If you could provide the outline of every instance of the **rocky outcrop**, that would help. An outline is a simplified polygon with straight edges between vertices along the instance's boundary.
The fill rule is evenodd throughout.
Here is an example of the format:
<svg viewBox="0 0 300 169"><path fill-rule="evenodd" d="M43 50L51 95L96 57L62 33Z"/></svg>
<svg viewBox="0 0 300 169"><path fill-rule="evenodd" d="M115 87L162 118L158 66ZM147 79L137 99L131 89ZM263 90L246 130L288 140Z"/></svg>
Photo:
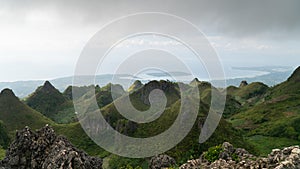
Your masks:
<svg viewBox="0 0 300 169"><path fill-rule="evenodd" d="M180 169L210 169L268 169L300 169L300 151L299 146L295 146L287 147L281 150L279 149L274 149L266 158L262 158L256 157L248 152L244 149L240 148L234 148L230 143L226 142L222 144L222 150L219 154L219 159L210 163L205 157L206 151L201 155L199 159L191 160L181 166L180 165Z"/></svg>
<svg viewBox="0 0 300 169"><path fill-rule="evenodd" d="M15 141L11 144L6 153L6 156L3 161L0 161L0 169L62 169L97 169L102 168L102 160L98 158L89 156L84 152L76 148L65 138L61 136L57 136L52 128L47 125L34 133L29 127L25 127L22 131L17 131Z"/></svg>
<svg viewBox="0 0 300 169"><path fill-rule="evenodd" d="M158 169L172 167L172 166L176 165L176 161L171 157L167 155L157 155L159 156L152 157L149 163L149 169Z"/></svg>
<svg viewBox="0 0 300 169"><path fill-rule="evenodd" d="M141 81L140 80L136 80L128 89L128 91L132 93L133 92L143 87L143 85Z"/></svg>
<svg viewBox="0 0 300 169"><path fill-rule="evenodd" d="M242 81L239 86L239 88L240 88L244 87L248 85L248 82L246 81Z"/></svg>

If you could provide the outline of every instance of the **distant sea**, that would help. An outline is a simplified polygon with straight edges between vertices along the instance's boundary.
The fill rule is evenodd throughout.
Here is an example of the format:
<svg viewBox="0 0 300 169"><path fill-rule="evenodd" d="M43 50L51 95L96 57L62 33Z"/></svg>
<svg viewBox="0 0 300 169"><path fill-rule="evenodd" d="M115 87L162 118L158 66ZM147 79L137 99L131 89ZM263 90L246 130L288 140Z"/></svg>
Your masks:
<svg viewBox="0 0 300 169"><path fill-rule="evenodd" d="M273 86L277 84L286 80L290 76L294 69L293 67L277 66L253 67L229 67L224 67L225 78L227 86L231 85L238 86L242 80L246 80L249 83L257 81L262 82L270 86ZM155 72L145 72L141 74L136 75L120 74L115 75L109 74L95 75L95 84L103 86L111 82L113 83L120 84L124 87L125 91L136 80L140 80L141 82L146 83L151 80L162 80L179 81L183 82L188 83L196 77L202 81L211 81L207 73L197 74L193 76L189 73L183 72L170 72L166 73L162 72ZM0 82L0 90L5 88L9 88L13 90L18 97L23 98L27 96L36 90L38 86L40 86L45 82L42 80L32 80L30 81L2 82ZM49 80L55 87L61 91L64 91L68 86L72 85L73 79L72 75L71 77L66 77Z"/></svg>

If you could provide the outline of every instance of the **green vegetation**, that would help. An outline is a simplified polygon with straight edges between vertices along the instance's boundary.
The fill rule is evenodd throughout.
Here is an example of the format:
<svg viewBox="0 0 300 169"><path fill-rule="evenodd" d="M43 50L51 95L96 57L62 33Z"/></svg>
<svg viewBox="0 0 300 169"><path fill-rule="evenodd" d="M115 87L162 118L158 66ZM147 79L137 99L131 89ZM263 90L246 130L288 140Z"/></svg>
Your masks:
<svg viewBox="0 0 300 169"><path fill-rule="evenodd" d="M253 135L255 136L248 137L246 140L251 144L256 147L256 149L260 152L258 152L261 156L265 156L273 150L271 149L277 148L281 148L290 146L295 145L299 145L300 143L300 141L286 138L274 137L270 137L259 135Z"/></svg>
<svg viewBox="0 0 300 169"><path fill-rule="evenodd" d="M51 82L46 81L43 86L38 87L38 89L26 99L26 101L27 105L47 116L47 117L52 116L53 113L56 112L61 105L66 102L66 98L56 89L49 83Z"/></svg>
<svg viewBox="0 0 300 169"><path fill-rule="evenodd" d="M3 125L0 126L0 133L4 133L4 131L8 131L9 137L13 140L16 130L22 129L26 126L28 126L32 129L38 129L48 124L54 127L57 133L65 136L76 146L92 155L102 156L100 157L106 156L106 152L97 146L85 133L78 122L77 123L63 124L57 124L40 113L27 106L16 97L11 90L6 89L1 92L0 97L0 116L3 123L6 127L6 130L1 130L3 129ZM4 147L7 145L7 141L5 141ZM4 137L5 135L0 134Z"/></svg>
<svg viewBox="0 0 300 169"><path fill-rule="evenodd" d="M208 160L209 162L213 162L219 159L219 154L224 151L221 145L216 145L218 146L210 147L206 153L204 154L204 158Z"/></svg>
<svg viewBox="0 0 300 169"><path fill-rule="evenodd" d="M143 88L143 83L142 85L141 81L137 80L128 88L128 92L133 92L141 88L142 86Z"/></svg>
<svg viewBox="0 0 300 169"><path fill-rule="evenodd" d="M284 137L292 139L298 139L300 132L299 126L300 118L300 107L299 103L300 95L296 95L297 90L294 90L295 92L289 94L288 90L292 90L292 87L284 88L287 86L295 86L294 83L285 82L281 84L270 89L266 97L265 101L247 109L244 109L239 113L231 117L230 120L234 126L243 130L247 131L247 135L262 135L276 137ZM278 89L281 89L281 92L285 90L284 95L278 96ZM299 83L297 88L300 88Z"/></svg>
<svg viewBox="0 0 300 169"><path fill-rule="evenodd" d="M105 86L101 88L98 88L98 90L96 90L96 99L99 107L101 108L113 102L113 100L118 98L125 94L125 92L122 86L121 85L117 85L109 83Z"/></svg>
<svg viewBox="0 0 300 169"><path fill-rule="evenodd" d="M100 157L103 158L110 154L108 153L93 142L86 134L82 128L80 124L81 123L75 122L77 123L65 124L55 125L53 126L57 134L63 135L67 137L74 145L80 149L85 150L88 154Z"/></svg>
<svg viewBox="0 0 300 169"><path fill-rule="evenodd" d="M0 160L3 160L5 156L5 151L0 145Z"/></svg>
<svg viewBox="0 0 300 169"><path fill-rule="evenodd" d="M145 138L157 135L165 131L171 127L178 115L181 104L180 93L178 85L182 85L187 91L188 98L192 98L195 96L191 92L194 87L198 87L200 94L200 108L197 116L196 121L188 135L177 145L165 153L176 159L178 166L190 159L198 158L201 153L207 150L205 157L208 161L214 161L222 150L221 146L214 146L221 144L226 141L231 143L236 147L246 148L250 153L258 155L265 155L275 148L299 144L300 140L300 85L299 80L300 72L299 67L295 72L287 81L270 88L264 84L256 82L239 87L228 87L227 96L227 101L223 116L216 130L207 142L200 144L198 142L201 128L205 120L210 107L211 96L211 92L218 89L212 87L210 83L200 81L196 78L188 85L166 81L152 81L144 85L139 82L135 82L135 85L131 87L130 92L126 93L120 85L109 84L101 88L97 85L95 88L96 99L103 115L110 125L121 133L132 137ZM127 169L134 169L147 168L148 159L133 159L125 158L110 154L95 144L85 133L75 116L72 100L72 87L68 87L62 94L47 81L43 86L39 87L23 104L9 89L3 90L0 95L0 146L0 158L3 157L3 147L5 148L17 129L21 129L26 125L33 129L37 129L47 124L52 125L57 133L65 136L77 147L86 151L88 154L98 156L102 158L106 157L106 163L112 169L122 168ZM115 103L124 104L124 96L128 94L132 104L136 109L144 111L149 109L149 93L154 89L160 89L164 91L167 99L167 107L159 118L149 123L144 123L138 124L128 120L119 113L114 105ZM94 86L87 86L83 87L74 87L74 90L78 90L78 97L84 97L84 93ZM117 98L114 103L112 97L112 90ZM239 161L232 153L233 160Z"/></svg>
<svg viewBox="0 0 300 169"><path fill-rule="evenodd" d="M6 127L8 133L11 137L11 139L14 135L15 131L23 128L26 126L30 126L30 128L34 129L38 129L44 126L45 124L54 125L55 123L38 112L29 107L23 103L16 97L12 91L8 89L5 89L1 92L0 97L0 119Z"/></svg>
<svg viewBox="0 0 300 169"><path fill-rule="evenodd" d="M0 146L5 148L7 147L9 142L9 138L6 127L4 125L2 121L0 121Z"/></svg>
<svg viewBox="0 0 300 169"><path fill-rule="evenodd" d="M38 87L38 89L25 100L26 104L30 107L41 113L52 120L57 123L68 123L76 121L76 117L72 101L66 97L50 83L51 82L46 81L43 86Z"/></svg>
<svg viewBox="0 0 300 169"><path fill-rule="evenodd" d="M109 164L109 168L112 169L137 169L148 168L148 162L144 159L135 159L120 157L116 155L111 155L110 157Z"/></svg>
<svg viewBox="0 0 300 169"><path fill-rule="evenodd" d="M222 119L217 129L210 139L206 142L202 144L198 144L199 135L201 131L199 124L203 124L209 108L207 104L203 102L201 102L198 116L194 125L192 129L188 135L175 147L167 152L167 154L176 159L179 165L185 163L187 160L199 157L201 153L208 148L215 145L221 144L226 141L228 141L238 146L246 148L253 152L255 149L245 142L239 131L234 129L231 124ZM102 110L103 115L108 119L111 125L120 132L127 135L136 137L143 138L154 136L163 132L171 126L178 115L181 103L179 99L172 104L165 109L164 113L158 119L146 124L138 124L130 123L123 117L119 114L115 107L113 103L110 104L104 107ZM137 108L145 108L145 103L138 99L139 97L132 97L133 96L142 96L146 89L141 89L143 90L138 90L132 93L131 100L133 104ZM169 87L176 92L176 85L169 82ZM118 161L122 161L120 156ZM116 101L120 101L121 103L121 98ZM139 165L131 165L135 167ZM152 88L152 85L147 87ZM112 161L115 162L112 158L110 161ZM124 128L120 128L121 125ZM133 129L131 131L128 129Z"/></svg>

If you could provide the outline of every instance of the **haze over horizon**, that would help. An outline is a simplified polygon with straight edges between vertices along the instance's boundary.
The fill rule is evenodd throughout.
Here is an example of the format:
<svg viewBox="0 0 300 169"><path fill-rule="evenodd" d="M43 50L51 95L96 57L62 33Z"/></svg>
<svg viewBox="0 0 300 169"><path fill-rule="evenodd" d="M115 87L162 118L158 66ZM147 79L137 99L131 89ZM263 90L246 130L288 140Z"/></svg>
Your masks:
<svg viewBox="0 0 300 169"><path fill-rule="evenodd" d="M275 65L297 67L300 62L300 19L300 2L295 0L282 1L275 0L240 2L236 0L222 1L169 1L160 2L156 1L147 2L131 1L122 1L115 3L108 1L91 1L87 3L81 0L71 1L61 1L57 0L45 2L33 1L17 1L1 0L0 5L0 81L11 81L45 79L51 79L73 75L77 60L83 48L89 39L108 22L121 17L140 12L160 12L172 14L186 19L197 26L207 37L212 46L216 49L224 67L229 68L233 66L270 66ZM174 44L164 39L150 38L148 43L163 45L173 48ZM130 46L135 45L143 45L137 39L125 42ZM185 59L189 57L188 54L182 53L181 57ZM194 63L188 65L196 69L198 65ZM133 25L119 29L130 29ZM159 26L167 27L167 24ZM123 57L119 53L118 57Z"/></svg>

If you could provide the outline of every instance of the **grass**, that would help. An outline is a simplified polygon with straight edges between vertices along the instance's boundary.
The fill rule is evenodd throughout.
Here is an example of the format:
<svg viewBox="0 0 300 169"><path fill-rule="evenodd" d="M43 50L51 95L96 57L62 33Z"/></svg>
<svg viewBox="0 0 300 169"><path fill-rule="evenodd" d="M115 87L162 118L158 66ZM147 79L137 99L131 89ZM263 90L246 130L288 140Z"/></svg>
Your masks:
<svg viewBox="0 0 300 169"><path fill-rule="evenodd" d="M268 88L269 87L264 84L259 82L255 82L253 83L252 83L246 86L239 88L239 90L237 90L234 94L234 95L239 97L243 99L247 99L252 98L256 96L264 94L268 89Z"/></svg>
<svg viewBox="0 0 300 169"><path fill-rule="evenodd" d="M289 97L289 98L275 102L265 102L251 108L245 110L231 117L229 120L233 125L233 126L248 131L249 129L248 135L261 135L277 137L285 137L295 139L300 135L300 129L298 129L300 126L297 125L297 121L299 121L300 115L300 106L299 101L300 97ZM293 129L295 131L293 134Z"/></svg>
<svg viewBox="0 0 300 169"><path fill-rule="evenodd" d="M44 126L45 124L54 125L55 123L40 113L32 109L23 103L9 91L8 91L3 94L1 94L0 99L0 114L1 120L5 125L8 132L12 139L13 135L14 137L15 130L18 130L23 128L26 126L30 126L30 128L34 129L38 129Z"/></svg>
<svg viewBox="0 0 300 169"><path fill-rule="evenodd" d="M57 123L62 124L66 124L71 123L77 121L77 119L74 108L73 103L72 101L67 101L69 102L64 103L57 111L51 115L51 119Z"/></svg>
<svg viewBox="0 0 300 169"><path fill-rule="evenodd" d="M48 82L47 82L42 86L41 86L32 94L25 100L26 104L32 108L38 111L47 117L53 120L53 114L59 110L61 106L65 104L68 100L66 97L64 97L62 93L55 88Z"/></svg>
<svg viewBox="0 0 300 169"><path fill-rule="evenodd" d="M5 155L5 151L0 145L0 161L4 159Z"/></svg>
<svg viewBox="0 0 300 169"><path fill-rule="evenodd" d="M263 156L267 156L274 148L281 148L300 144L300 141L286 138L274 137L269 137L260 135L257 135L249 137L245 140L247 141L254 146L257 151L258 151L259 155Z"/></svg>
<svg viewBox="0 0 300 169"><path fill-rule="evenodd" d="M210 96L212 88L208 83L197 83L201 97L201 105L197 119L192 129L184 139L175 147L165 153L175 158L178 164L184 163L190 159L197 158L210 147L221 144L225 141L231 142L236 147L244 148L250 152L255 154L266 155L274 148L280 148L300 143L300 106L299 102L300 96L297 96L299 88L297 83L284 82L283 84L270 88L260 83L252 83L247 86L240 88L231 87L229 93L228 102L226 105L225 114L230 119L226 120L222 119L213 135L209 140L202 144L198 143L199 135L201 131L201 125L205 119L209 108ZM95 144L85 133L78 122L66 124L58 124L27 106L15 97L9 96L0 96L0 117L3 122L12 136L16 129L22 129L26 124L33 129L37 129L49 123L55 129L56 133L66 136L76 147L85 151L89 154L103 158L107 157L106 164L113 168L119 168L129 164L133 167L139 166L146 168L147 159L128 159L112 155ZM163 132L171 126L178 115L178 111L180 107L180 98L177 85L171 82L154 81L134 91L130 94L130 98L133 105L136 109L144 111L149 108L147 101L149 93L153 88L165 88L165 93L168 100L167 107L162 115L158 119L146 124L132 124L117 111L110 97L109 85L100 89L97 99L99 106L102 107L102 113L114 128L119 128L121 133L131 136L143 138L154 136ZM61 123L69 123L74 116L74 110L65 101L54 120ZM0 159L4 154L4 150L0 147ZM122 103L122 98L118 98L116 102ZM251 101L251 105L246 103ZM171 135L168 139L172 139Z"/></svg>
<svg viewBox="0 0 300 169"><path fill-rule="evenodd" d="M68 124L64 124L54 125L53 127L58 135L63 135L68 138L69 141L78 148L85 151L86 152L90 155L97 156L102 158L107 156L110 154L104 150L93 142L86 134L84 130L82 128L80 124L81 123L76 122L74 123Z"/></svg>

